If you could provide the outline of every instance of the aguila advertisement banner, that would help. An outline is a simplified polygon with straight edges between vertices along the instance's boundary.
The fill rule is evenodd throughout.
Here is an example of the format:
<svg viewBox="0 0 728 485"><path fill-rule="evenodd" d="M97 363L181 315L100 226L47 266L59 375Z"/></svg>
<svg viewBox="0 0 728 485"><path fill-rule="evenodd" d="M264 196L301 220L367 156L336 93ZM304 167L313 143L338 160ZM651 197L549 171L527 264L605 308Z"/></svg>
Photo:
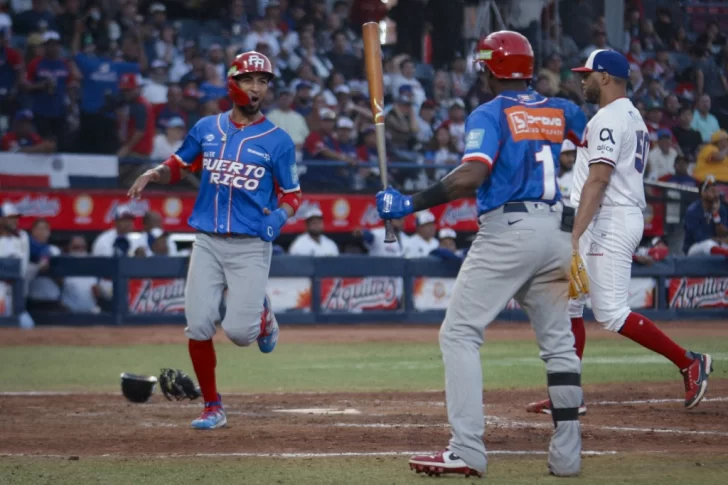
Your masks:
<svg viewBox="0 0 728 485"><path fill-rule="evenodd" d="M36 190L32 191L8 190L0 194L0 203L9 201L15 204L22 215L20 222L21 228L28 230L36 218L46 218L54 231L102 231L111 227L116 209L121 204L127 205L140 219L147 211L157 211L162 215L165 229L171 232L191 232L187 220L193 209L196 194L192 192L145 192L144 197L138 200L129 200L125 191ZM327 194L306 194L299 210L284 226L283 233L300 233L305 231L305 218L310 209L318 208L323 214L325 232L334 233L379 227L382 223L377 213L373 195ZM474 199L463 199L436 207L431 210L435 216L439 227L449 227L461 232L476 232L478 211ZM663 235L664 230L664 208L662 204L654 204L645 211L645 236ZM409 216L405 222L405 231L410 232L415 230L415 216ZM137 230L141 229L141 219L135 222Z"/></svg>
<svg viewBox="0 0 728 485"><path fill-rule="evenodd" d="M669 279L667 283L668 289L668 306L672 309L687 309L704 308L728 308L728 278L723 277L713 278L695 278L683 277Z"/></svg>

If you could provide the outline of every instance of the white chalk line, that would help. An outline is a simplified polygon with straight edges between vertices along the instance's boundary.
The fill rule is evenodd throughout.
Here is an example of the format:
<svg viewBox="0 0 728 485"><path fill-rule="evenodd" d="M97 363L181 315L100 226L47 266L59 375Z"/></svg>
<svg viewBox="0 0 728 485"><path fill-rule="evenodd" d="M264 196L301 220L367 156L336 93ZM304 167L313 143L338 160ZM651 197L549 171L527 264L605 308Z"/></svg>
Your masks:
<svg viewBox="0 0 728 485"><path fill-rule="evenodd" d="M684 403L684 399L647 399L645 400L615 401L603 401L591 403L592 402L587 402L587 406L598 405L628 405L651 404L680 403ZM723 402L728 401L728 397L715 397L711 398L705 398L700 402Z"/></svg>
<svg viewBox="0 0 728 485"><path fill-rule="evenodd" d="M365 452L315 453L260 453L234 452L179 454L151 454L139 455L138 458L164 459L202 457L200 458L280 458L285 459L318 458L363 457L378 457L424 455L432 454L432 450L427 451L399 451ZM68 459L70 456L88 458L133 458L137 455L123 454L79 455L5 453L0 453L0 457L5 458L21 457L26 458L53 458ZM548 455L547 451L525 450L487 450L488 455L520 456L541 455ZM586 450L582 452L582 456L608 456L620 454L612 450L602 451Z"/></svg>

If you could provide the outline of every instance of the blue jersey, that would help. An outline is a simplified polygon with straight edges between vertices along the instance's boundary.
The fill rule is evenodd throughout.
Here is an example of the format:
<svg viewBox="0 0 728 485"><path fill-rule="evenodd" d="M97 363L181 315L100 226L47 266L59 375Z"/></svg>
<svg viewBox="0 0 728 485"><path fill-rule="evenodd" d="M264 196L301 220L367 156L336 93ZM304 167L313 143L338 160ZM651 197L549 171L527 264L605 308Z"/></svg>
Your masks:
<svg viewBox="0 0 728 485"><path fill-rule="evenodd" d="M493 210L509 202L520 201L542 201L549 204L555 204L561 197L557 182L559 171L559 157L563 140L568 136L576 140L580 140L586 125L586 117L579 107L565 99L544 97L532 90L524 91L506 91L489 102L480 106L470 114L466 122L466 141L463 162L478 161L489 164L492 173L477 191L477 203L479 214Z"/></svg>
<svg viewBox="0 0 728 485"><path fill-rule="evenodd" d="M80 108L82 112L91 114L100 113L106 102L106 95L113 95L119 92L118 84L121 74L130 73L138 74L140 70L138 63L112 61L106 58L81 53L76 55L74 59L79 70L83 76L81 84L81 103ZM113 116L113 112L110 112L106 115Z"/></svg>
<svg viewBox="0 0 728 485"><path fill-rule="evenodd" d="M300 190L295 155L295 146L289 135L264 117L257 122L239 130L230 119L230 112L202 118L190 131L175 156L187 169L200 172L201 183L193 211L188 221L190 226L200 231L212 233L258 235L259 223L265 207L272 211L278 207L277 190L288 193Z"/></svg>

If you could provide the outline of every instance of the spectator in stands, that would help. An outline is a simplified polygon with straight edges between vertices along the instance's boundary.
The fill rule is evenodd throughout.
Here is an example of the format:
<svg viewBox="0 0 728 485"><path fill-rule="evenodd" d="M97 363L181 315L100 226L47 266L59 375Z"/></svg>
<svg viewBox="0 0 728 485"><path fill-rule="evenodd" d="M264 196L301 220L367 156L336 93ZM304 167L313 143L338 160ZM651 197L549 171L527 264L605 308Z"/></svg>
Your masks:
<svg viewBox="0 0 728 485"><path fill-rule="evenodd" d="M675 160L674 167L674 173L666 174L659 178L660 181L678 184L690 187L697 187L697 181L688 173L689 164L688 159L682 155L678 155Z"/></svg>
<svg viewBox="0 0 728 485"><path fill-rule="evenodd" d="M419 124L414 105L414 97L410 87L403 84L392 108L386 116L385 121L389 144L393 150L403 151L410 150L416 141L416 135L419 128Z"/></svg>
<svg viewBox="0 0 728 485"><path fill-rule="evenodd" d="M718 130L710 137L710 143L704 146L698 154L696 166L693 171L693 176L699 181L705 181L709 175L713 175L718 182L728 183L728 133L724 130Z"/></svg>
<svg viewBox="0 0 728 485"><path fill-rule="evenodd" d="M357 162L356 165L358 165L356 142L354 135L354 123L351 119L344 116L339 116L336 121L336 131L335 136L339 143L339 148L341 153L345 154L354 166L353 160Z"/></svg>
<svg viewBox="0 0 728 485"><path fill-rule="evenodd" d="M51 232L50 224L46 220L41 218L34 221L29 236L29 265L27 277L29 281L28 302L28 308L32 310L53 310L58 308L60 296L60 289L57 282L45 275L50 265L50 259L61 254L60 248L49 244Z"/></svg>
<svg viewBox="0 0 728 485"><path fill-rule="evenodd" d="M657 144L649 152L645 176L646 180L657 180L666 175L672 174L674 170L675 160L678 156L678 152L672 145L672 134L669 129L663 128L657 131Z"/></svg>
<svg viewBox="0 0 728 485"><path fill-rule="evenodd" d="M669 94L665 99L664 104L665 107L663 112L662 123L665 128L672 130L677 126L679 126L680 122L679 118L681 106L677 95L673 94Z"/></svg>
<svg viewBox="0 0 728 485"><path fill-rule="evenodd" d="M455 98L450 100L448 110L448 119L443 122L442 126L448 129L458 153L463 153L465 148L465 126L466 114L464 102L460 98Z"/></svg>
<svg viewBox="0 0 728 485"><path fill-rule="evenodd" d="M394 70L391 81L391 92L394 97L401 95L401 86L409 86L413 96L413 103L418 107L426 100L426 94L424 89L419 81L415 76L415 64L410 58L405 55L396 57L393 62Z"/></svg>
<svg viewBox="0 0 728 485"><path fill-rule="evenodd" d="M722 202L713 177L709 175L700 187L700 199L692 203L688 208L684 216L684 226L685 236L683 250L688 257L714 255L728 257L728 207Z"/></svg>
<svg viewBox="0 0 728 485"><path fill-rule="evenodd" d="M362 77L362 61L351 52L351 45L345 31L341 30L337 30L332 34L333 42L332 48L328 54L328 58L333 68L342 73L346 79L354 79Z"/></svg>
<svg viewBox="0 0 728 485"><path fill-rule="evenodd" d="M414 235L410 236L404 249L404 257L409 258L421 258L428 257L432 251L439 247L439 240L435 237L437 232L436 223L436 217L428 210L415 213L416 225L416 231Z"/></svg>
<svg viewBox="0 0 728 485"><path fill-rule="evenodd" d="M227 62L225 60L225 52L220 44L215 43L208 48L207 57L208 64L216 71L216 78L222 79L226 79L226 76L228 68ZM206 67L206 76L208 79L212 76L208 73Z"/></svg>
<svg viewBox="0 0 728 485"><path fill-rule="evenodd" d="M656 15L657 19L654 26L655 31L664 44L669 47L673 45L676 38L677 31L677 27L674 23L672 17L672 12L667 8L657 8Z"/></svg>
<svg viewBox="0 0 728 485"><path fill-rule="evenodd" d="M290 65L292 69L297 70L302 66L309 65L313 71L314 75L320 79L324 79L328 77L333 69L333 65L326 56L320 54L318 46L316 42L314 33L307 30L300 33L300 44L291 55Z"/></svg>
<svg viewBox="0 0 728 485"><path fill-rule="evenodd" d="M293 109L298 113L305 117L311 113L312 109L313 94L312 93L312 84L306 81L301 81L293 85L295 90L293 105ZM309 128L313 128L310 125Z"/></svg>
<svg viewBox="0 0 728 485"><path fill-rule="evenodd" d="M0 150L19 153L53 153L56 148L56 144L54 140L45 140L36 133L33 122L34 118L33 114L31 110L21 110L16 113L13 125L13 129L5 134L0 141Z"/></svg>
<svg viewBox="0 0 728 485"><path fill-rule="evenodd" d="M200 114L200 105L202 94L199 90L193 87L187 87L183 92L181 107L184 115L183 118L186 118L187 122L187 126L192 127L198 122L201 117Z"/></svg>
<svg viewBox="0 0 728 485"><path fill-rule="evenodd" d="M468 71L466 59L459 51L452 62L450 73L450 84L452 88L452 95L459 98L465 98L467 95L474 81L474 77L472 73Z"/></svg>
<svg viewBox="0 0 728 485"><path fill-rule="evenodd" d="M365 247L368 255L379 257L402 257L407 246L409 238L403 231L404 225L404 218L392 219L392 224L397 240L395 243L384 243L384 228L382 227L371 230L360 231L356 230L352 233L355 238L360 236Z"/></svg>
<svg viewBox="0 0 728 485"><path fill-rule="evenodd" d="M292 90L288 88L282 88L279 93L277 107L267 114L267 118L273 123L285 131L292 139L296 147L297 153L302 151L304 143L310 132L305 119L302 115L293 109L293 103L294 99Z"/></svg>
<svg viewBox="0 0 728 485"><path fill-rule="evenodd" d="M467 249L463 250L458 250L456 244L457 232L451 228L443 228L438 231L439 246L430 253L430 256L439 258L443 260L457 261L461 263L467 253Z"/></svg>
<svg viewBox="0 0 728 485"><path fill-rule="evenodd" d="M720 27L717 21L711 20L702 34L697 39L696 44L704 49L707 55L714 55L719 53L722 47L726 42L726 37L720 33Z"/></svg>
<svg viewBox="0 0 728 485"><path fill-rule="evenodd" d="M651 142L657 142L657 132L663 128L662 122L663 112L662 105L659 103L647 104L646 115L644 120L649 132Z"/></svg>
<svg viewBox="0 0 728 485"><path fill-rule="evenodd" d="M148 249L145 238L132 238L131 235L134 229L134 222L136 218L130 207L124 205L120 205L115 209L114 220L114 226L98 235L92 246L92 253L94 256L113 257L122 257L133 256L136 254L146 255Z"/></svg>
<svg viewBox="0 0 728 485"><path fill-rule="evenodd" d="M176 57L173 61L169 74L170 81L177 83L181 81L183 77L192 71L194 60L199 58L196 47L196 42L192 40L187 40L184 44L182 57Z"/></svg>
<svg viewBox="0 0 728 485"><path fill-rule="evenodd" d="M176 84L169 84L167 91L167 99L166 103L160 106L156 106L157 113L155 118L157 130L163 130L166 126L166 122L170 119L177 117L182 118L186 124L187 119L187 115L182 108L182 98L183 100L182 90L180 86Z"/></svg>
<svg viewBox="0 0 728 485"><path fill-rule="evenodd" d="M21 275L28 275L30 249L29 248L29 237L27 233L19 228L19 220L20 214L16 206L9 202L4 202L0 208L0 258L11 258L20 260L20 265ZM34 327L34 323L28 312L23 312L20 317L20 326L23 328L30 328ZM29 285L30 281L25 277L24 284L24 295L27 295ZM0 292L5 290L4 283L0 281ZM12 307L7 309L12 312ZM10 300L6 298L6 302Z"/></svg>
<svg viewBox="0 0 728 485"><path fill-rule="evenodd" d="M153 105L163 105L167 102L168 84L168 66L165 61L157 59L152 62L148 78L144 84L142 92L143 98Z"/></svg>
<svg viewBox="0 0 728 485"><path fill-rule="evenodd" d="M168 26L167 20L166 7L165 5L159 2L153 2L149 7L148 11L150 16L149 23L153 28L155 33L155 37L159 37L164 29L164 28Z"/></svg>
<svg viewBox="0 0 728 485"><path fill-rule="evenodd" d="M16 34L24 35L28 35L35 32L42 32L48 30L57 31L56 18L49 7L47 0L32 0L31 8L22 12L15 16L13 24L13 29Z"/></svg>
<svg viewBox="0 0 728 485"><path fill-rule="evenodd" d="M426 164L442 165L452 165L453 168L459 164L461 156L459 151L456 145L455 140L447 126L441 125L435 132L428 144L424 153L425 161ZM431 172L428 178L431 180L439 180L451 170L440 168ZM425 183L429 185L429 179Z"/></svg>
<svg viewBox="0 0 728 485"><path fill-rule="evenodd" d="M123 74L119 86L122 92L124 107L124 112L120 119L121 129L121 148L116 152L119 158L129 157L140 158L148 158L152 152L155 128L153 111L151 105L141 94L139 76L134 74Z"/></svg>
<svg viewBox="0 0 728 485"><path fill-rule="evenodd" d="M253 16L249 18L251 30L247 35L244 42L243 47L245 51L255 50L256 46L260 43L267 44L271 50L272 57L277 57L281 49L279 42L270 25L263 17Z"/></svg>
<svg viewBox="0 0 728 485"><path fill-rule="evenodd" d="M556 53L552 53L547 58L544 67L538 71L538 79L545 79L549 86L549 90L552 95L556 94L559 90L561 82L561 77L562 59L560 55Z"/></svg>
<svg viewBox="0 0 728 485"><path fill-rule="evenodd" d="M570 197L573 184L573 168L576 158L576 145L568 139L563 141L559 157L559 162L560 166L559 175L557 180L562 197L562 202L567 206L571 207Z"/></svg>
<svg viewBox="0 0 728 485"><path fill-rule="evenodd" d="M596 50L601 49L607 49L612 50L612 47L608 44L606 31L599 28L593 31L593 43L585 47L581 52L581 58L588 58L591 53Z"/></svg>
<svg viewBox="0 0 728 485"><path fill-rule="evenodd" d="M494 97L490 90L490 89L486 80L486 74L480 72L473 86L470 90L467 96L469 107L471 111L483 104L493 99Z"/></svg>
<svg viewBox="0 0 728 485"><path fill-rule="evenodd" d="M169 66L173 66L179 62L184 60L181 53L177 48L176 35L176 31L172 25L164 25L161 30L159 36L155 41L154 48L154 59L163 62ZM171 70L169 75L171 78Z"/></svg>
<svg viewBox="0 0 728 485"><path fill-rule="evenodd" d="M148 255L154 254L172 256L176 256L178 253L176 243L169 238L167 233L163 227L163 219L161 214L156 211L147 211L142 219L143 231L146 238L145 246L149 249ZM166 245L165 250L158 247L162 244ZM161 243L159 239L163 236L165 236Z"/></svg>
<svg viewBox="0 0 728 485"><path fill-rule="evenodd" d="M99 296L103 294L98 278L90 276L65 277L62 284L61 299L62 306L73 313L99 313L100 309L97 301ZM84 237L80 235L75 235L71 237L68 245L66 255L73 257L88 257L88 246Z"/></svg>
<svg viewBox="0 0 728 485"><path fill-rule="evenodd" d="M203 95L203 104L211 100L215 101L227 97L227 78L220 76L219 71L214 65L208 63L205 67L205 80L200 84L199 89Z"/></svg>
<svg viewBox="0 0 728 485"><path fill-rule="evenodd" d="M577 61L575 59L579 51L578 47L571 36L567 35L563 32L563 27L561 21L554 21L549 30L549 36L546 40L543 46L544 55L549 56L556 54L560 55L562 59L566 60L570 64L566 67L573 67Z"/></svg>
<svg viewBox="0 0 728 485"><path fill-rule="evenodd" d="M452 93L451 78L448 72L441 70L435 71L435 73L432 85L432 100L438 105L438 109L441 109L452 97ZM409 89L410 89L410 85L404 85Z"/></svg>
<svg viewBox="0 0 728 485"><path fill-rule="evenodd" d="M187 73L183 75L179 82L184 87L189 87L191 84L198 88L206 79L206 69L207 63L204 57L197 55L191 59L191 68Z"/></svg>
<svg viewBox="0 0 728 485"><path fill-rule="evenodd" d="M44 44L44 55L31 61L27 68L27 81L24 86L32 98L32 104L35 124L41 137L57 144L63 143L66 132L66 100L69 84L74 80L70 64L61 54L60 37L57 32L48 31L43 34Z"/></svg>
<svg viewBox="0 0 728 485"><path fill-rule="evenodd" d="M681 108L680 107L678 120L679 125L672 128L673 133L682 152L689 160L694 160L698 150L703 141L700 133L691 127L693 118L693 112L692 108L686 106Z"/></svg>
<svg viewBox="0 0 728 485"><path fill-rule="evenodd" d="M57 30L61 37L61 41L62 45L66 46L70 45L74 35L78 19L83 19L84 16L80 9L81 5L81 0L66 0L61 7L60 13L56 16Z"/></svg>
<svg viewBox="0 0 728 485"><path fill-rule="evenodd" d="M436 121L435 117L436 113L435 109L437 105L431 100L427 100L420 106L420 113L417 121L419 126L417 133L417 141L424 146L432 140L433 134L433 128Z"/></svg>
<svg viewBox="0 0 728 485"><path fill-rule="evenodd" d="M159 133L154 136L152 152L150 158L154 160L166 160L169 156L177 151L183 142L187 131L185 123L183 119L179 117L175 117L167 120L166 119L164 133Z"/></svg>
<svg viewBox="0 0 728 485"><path fill-rule="evenodd" d="M321 125L319 131L311 131L304 144L304 159L313 160L328 160L348 163L352 166L358 165L357 159L342 152L340 143L336 138L334 132L336 124L336 115L332 110L325 108L320 111ZM349 171L346 167L336 166L318 166L314 167L308 167L306 174L301 178L309 184L345 190L349 187Z"/></svg>
<svg viewBox="0 0 728 485"><path fill-rule="evenodd" d="M711 135L720 129L720 127L717 119L714 115L710 113L711 107L711 97L707 94L703 94L698 97L695 110L693 114L693 119L691 125L692 128L699 132L704 143L710 143Z"/></svg>
<svg viewBox="0 0 728 485"><path fill-rule="evenodd" d="M707 94L713 101L725 96L728 91L728 81L722 70L717 64L711 52L703 46L696 46L696 60L694 64L695 86L698 95Z"/></svg>
<svg viewBox="0 0 728 485"><path fill-rule="evenodd" d="M306 232L296 237L289 248L289 255L323 257L331 257L339 255L339 250L335 242L323 234L324 225L323 214L318 206L312 205L306 213Z"/></svg>
<svg viewBox="0 0 728 485"><path fill-rule="evenodd" d="M12 100L14 100L18 86L22 79L24 65L22 55L10 46L8 41L9 27L0 27L0 116L5 113L11 113L13 108Z"/></svg>

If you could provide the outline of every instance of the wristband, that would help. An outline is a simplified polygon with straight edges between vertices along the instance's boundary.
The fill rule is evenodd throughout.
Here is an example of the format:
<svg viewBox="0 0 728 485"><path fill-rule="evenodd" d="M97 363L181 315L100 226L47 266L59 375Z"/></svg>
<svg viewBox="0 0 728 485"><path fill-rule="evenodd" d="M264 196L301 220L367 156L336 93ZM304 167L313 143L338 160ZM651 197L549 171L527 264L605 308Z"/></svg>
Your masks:
<svg viewBox="0 0 728 485"><path fill-rule="evenodd" d="M167 166L170 171L170 184L178 183L181 178L181 171L179 161L171 157L165 161L162 165Z"/></svg>
<svg viewBox="0 0 728 485"><path fill-rule="evenodd" d="M290 206L293 210L294 214L296 213L300 205L302 197L301 191L297 191L293 192L289 192L282 195L279 200L279 205L284 203Z"/></svg>

